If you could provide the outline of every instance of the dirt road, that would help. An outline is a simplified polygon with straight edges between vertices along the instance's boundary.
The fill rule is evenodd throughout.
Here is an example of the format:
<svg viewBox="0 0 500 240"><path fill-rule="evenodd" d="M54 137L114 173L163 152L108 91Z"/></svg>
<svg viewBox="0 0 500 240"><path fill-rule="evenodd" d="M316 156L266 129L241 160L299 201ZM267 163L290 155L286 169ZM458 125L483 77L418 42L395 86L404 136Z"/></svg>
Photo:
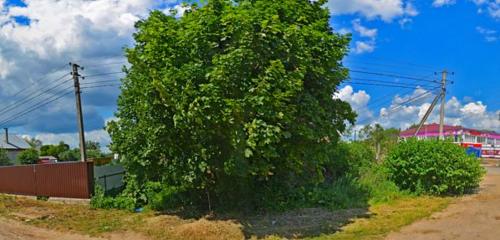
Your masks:
<svg viewBox="0 0 500 240"><path fill-rule="evenodd" d="M72 234L63 233L34 227L17 222L0 218L0 240L50 240L54 239L77 240L99 240L96 238L92 238L84 236Z"/></svg>
<svg viewBox="0 0 500 240"><path fill-rule="evenodd" d="M450 205L447 209L442 212L434 214L428 219L417 222L409 226L403 228L400 232L391 234L385 239L390 240L404 240L408 239L417 240L468 240L473 239L490 240L495 240L500 239L500 168L487 167L488 173L482 184L481 189L478 194L465 197Z"/></svg>

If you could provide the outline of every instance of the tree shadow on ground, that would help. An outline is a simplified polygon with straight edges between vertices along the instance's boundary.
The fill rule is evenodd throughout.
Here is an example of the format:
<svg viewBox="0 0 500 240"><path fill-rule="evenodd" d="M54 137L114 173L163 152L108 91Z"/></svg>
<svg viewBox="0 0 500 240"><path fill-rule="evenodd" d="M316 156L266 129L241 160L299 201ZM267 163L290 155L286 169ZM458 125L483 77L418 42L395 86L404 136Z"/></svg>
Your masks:
<svg viewBox="0 0 500 240"><path fill-rule="evenodd" d="M314 237L326 234L332 234L339 231L344 226L351 223L357 218L369 218L371 215L367 208L363 208L340 210L332 211L321 208L308 208L278 213L261 214L253 216L233 217L229 216L221 217L212 217L211 220L231 220L240 223L246 238L253 238L251 237L264 238L267 236L274 236L287 239L294 238L301 238Z"/></svg>

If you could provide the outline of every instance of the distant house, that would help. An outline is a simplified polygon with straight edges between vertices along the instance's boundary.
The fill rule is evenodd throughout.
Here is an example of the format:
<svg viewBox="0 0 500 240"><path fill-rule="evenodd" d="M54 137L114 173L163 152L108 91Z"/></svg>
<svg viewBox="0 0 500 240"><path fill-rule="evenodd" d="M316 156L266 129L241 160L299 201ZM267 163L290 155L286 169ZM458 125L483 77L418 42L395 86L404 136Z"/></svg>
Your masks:
<svg viewBox="0 0 500 240"><path fill-rule="evenodd" d="M20 137L16 135L9 134L8 130L9 129L5 128L3 133L0 133L0 149L3 149L7 151L7 154L9 158L13 163L19 153L30 148L31 148L27 141L21 137Z"/></svg>
<svg viewBox="0 0 500 240"><path fill-rule="evenodd" d="M493 131L480 130L467 128L460 126L455 126L443 125L443 133L444 137L464 147L471 151L477 151L476 156L488 158L500 158L500 134ZM439 124L433 123L435 124L424 125L420 130L416 136L415 135L417 129L413 128L403 131L399 134L402 139L415 137L420 140L423 139L438 139L440 134L439 129Z"/></svg>

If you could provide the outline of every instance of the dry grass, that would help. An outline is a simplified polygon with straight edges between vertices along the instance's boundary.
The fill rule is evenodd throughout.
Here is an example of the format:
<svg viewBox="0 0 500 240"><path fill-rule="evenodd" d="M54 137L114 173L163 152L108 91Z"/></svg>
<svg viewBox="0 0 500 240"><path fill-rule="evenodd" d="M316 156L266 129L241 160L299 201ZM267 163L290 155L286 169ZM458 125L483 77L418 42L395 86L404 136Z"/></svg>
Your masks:
<svg viewBox="0 0 500 240"><path fill-rule="evenodd" d="M400 199L387 204L380 204L370 207L369 213L364 209L343 210L332 212L321 209L304 209L281 214L272 214L239 218L229 218L222 220L216 218L186 219L171 215L157 215L153 212L134 214L126 211L116 210L94 210L84 205L72 205L38 201L22 198L0 196L0 216L5 218L14 219L32 225L64 232L69 232L115 239L185 239L189 240L206 239L242 239L246 238L259 239L305 238L309 236L320 236L311 239L323 240L328 239L381 239L389 233L446 207L451 202L450 198L421 197Z"/></svg>

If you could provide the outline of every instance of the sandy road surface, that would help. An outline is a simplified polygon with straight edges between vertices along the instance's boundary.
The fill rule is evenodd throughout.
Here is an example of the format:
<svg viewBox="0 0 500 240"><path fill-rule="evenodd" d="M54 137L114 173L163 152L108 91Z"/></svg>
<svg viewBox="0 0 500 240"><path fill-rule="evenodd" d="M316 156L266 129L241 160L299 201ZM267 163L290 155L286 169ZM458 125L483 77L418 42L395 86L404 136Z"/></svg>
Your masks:
<svg viewBox="0 0 500 240"><path fill-rule="evenodd" d="M500 239L500 168L496 168L488 167L488 173L483 182L480 190L478 194L465 197L452 204L442 212L433 214L429 219L419 221L413 224L403 228L400 232L390 234L386 240L404 240L408 239L415 240L463 240L471 240L475 239L488 240L496 240Z"/></svg>
<svg viewBox="0 0 500 240"><path fill-rule="evenodd" d="M72 234L63 233L34 227L17 222L0 218L0 240L50 240L54 239L75 240L96 240L99 238L92 238L84 236Z"/></svg>

